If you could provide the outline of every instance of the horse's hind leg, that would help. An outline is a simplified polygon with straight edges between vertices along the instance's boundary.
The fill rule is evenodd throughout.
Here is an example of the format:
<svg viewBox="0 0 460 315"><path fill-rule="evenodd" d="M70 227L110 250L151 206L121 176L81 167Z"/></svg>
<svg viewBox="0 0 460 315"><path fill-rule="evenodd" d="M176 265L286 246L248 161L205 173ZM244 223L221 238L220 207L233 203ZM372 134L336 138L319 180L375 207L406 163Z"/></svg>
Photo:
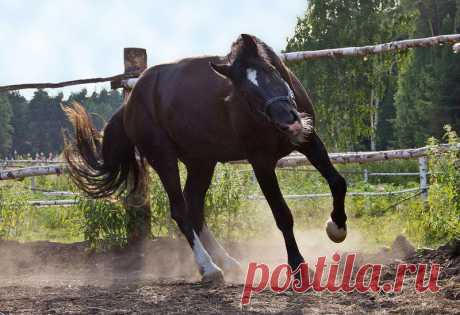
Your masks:
<svg viewBox="0 0 460 315"><path fill-rule="evenodd" d="M145 151L145 147L141 150L143 155L146 156L149 163L157 172L168 196L170 204L172 218L176 221L181 231L186 237L194 253L195 259L202 277L203 282L223 282L223 274L220 268L214 263L195 232L188 214L186 202L181 189L177 155L172 149L168 150L170 147L167 142L161 146L149 148Z"/></svg>
<svg viewBox="0 0 460 315"><path fill-rule="evenodd" d="M204 202L206 193L210 185L216 163L213 161L200 161L186 162L187 170L187 177L184 192L193 226L201 241L215 262L219 264L224 270L225 273L240 273L241 269L240 264L232 257L228 253L214 237L213 235L206 225L204 217Z"/></svg>

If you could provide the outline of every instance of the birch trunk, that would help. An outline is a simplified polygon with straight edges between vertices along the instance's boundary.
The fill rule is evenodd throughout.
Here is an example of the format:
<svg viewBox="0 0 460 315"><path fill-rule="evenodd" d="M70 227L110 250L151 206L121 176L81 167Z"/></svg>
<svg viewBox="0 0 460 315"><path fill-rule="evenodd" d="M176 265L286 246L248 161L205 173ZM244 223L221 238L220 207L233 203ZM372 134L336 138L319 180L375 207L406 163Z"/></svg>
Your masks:
<svg viewBox="0 0 460 315"><path fill-rule="evenodd" d="M285 61L300 61L310 59L331 58L364 56L376 54L380 54L392 51L405 50L411 48L422 48L431 47L444 44L453 44L460 41L460 34L453 34L449 35L445 35L416 39L411 39L380 44L358 47L353 47L328 49L313 51L304 51L283 53L279 56Z"/></svg>
<svg viewBox="0 0 460 315"><path fill-rule="evenodd" d="M64 166L38 166L36 167L31 167L23 168L12 170L4 170L0 171L0 180L21 179L27 177L39 176L48 175L59 175L67 172L67 168Z"/></svg>

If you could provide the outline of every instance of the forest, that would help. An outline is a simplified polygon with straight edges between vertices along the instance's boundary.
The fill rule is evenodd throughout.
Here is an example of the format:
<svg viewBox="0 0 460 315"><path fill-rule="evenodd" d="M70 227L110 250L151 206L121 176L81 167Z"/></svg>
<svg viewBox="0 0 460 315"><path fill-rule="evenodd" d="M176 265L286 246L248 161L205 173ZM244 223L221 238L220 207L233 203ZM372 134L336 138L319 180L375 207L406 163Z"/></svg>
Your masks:
<svg viewBox="0 0 460 315"><path fill-rule="evenodd" d="M90 96L85 88L77 93L72 93L65 101L62 92L56 96L50 96L45 90L37 90L30 101L17 92L9 93L0 98L0 156L11 157L15 155L29 156L33 157L42 153L46 156L59 154L63 147L63 130L69 130L70 126L61 107L73 101L81 102L91 115L97 128L102 129L106 121L122 102L121 92L116 90L110 91L103 89L98 93L94 92Z"/></svg>

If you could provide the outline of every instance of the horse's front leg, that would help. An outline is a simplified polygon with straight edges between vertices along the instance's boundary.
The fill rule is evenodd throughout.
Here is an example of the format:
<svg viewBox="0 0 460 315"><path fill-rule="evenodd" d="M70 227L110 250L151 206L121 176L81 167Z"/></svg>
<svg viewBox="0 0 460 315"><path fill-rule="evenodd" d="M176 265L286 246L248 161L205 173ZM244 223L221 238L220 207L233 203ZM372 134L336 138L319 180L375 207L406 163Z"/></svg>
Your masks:
<svg viewBox="0 0 460 315"><path fill-rule="evenodd" d="M300 144L296 149L307 157L311 163L321 174L328 182L333 198L333 209L329 219L326 224L326 232L331 240L338 243L343 241L346 238L347 232L346 222L347 218L344 205L347 188L345 179L339 174L330 161L328 154L321 140L314 131L310 136L307 142Z"/></svg>
<svg viewBox="0 0 460 315"><path fill-rule="evenodd" d="M277 224L283 235L287 251L288 259L288 263L294 271L304 260L299 251L293 232L293 218L291 212L284 199L280 190L275 172L276 161L269 162L262 160L251 161L256 177L264 195L268 202Z"/></svg>

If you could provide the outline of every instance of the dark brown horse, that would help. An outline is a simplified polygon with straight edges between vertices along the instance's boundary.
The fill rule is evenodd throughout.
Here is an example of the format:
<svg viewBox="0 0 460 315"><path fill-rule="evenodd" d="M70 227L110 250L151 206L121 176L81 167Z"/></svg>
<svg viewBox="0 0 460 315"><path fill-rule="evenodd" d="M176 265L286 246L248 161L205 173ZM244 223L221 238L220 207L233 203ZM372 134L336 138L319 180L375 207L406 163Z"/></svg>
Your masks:
<svg viewBox="0 0 460 315"><path fill-rule="evenodd" d="M243 34L233 43L230 53L224 57L202 57L185 59L174 63L155 66L148 69L141 75L126 103L115 113L106 126L102 135L94 129L84 109L78 105L65 109L76 130L76 140L67 146L65 153L73 181L91 197L104 197L124 190L129 173L139 174L143 167L136 157L136 152L156 170L169 197L172 216L191 246L204 281L223 280L223 272L239 268L238 262L227 254L206 227L203 214L204 198L210 183L216 163L236 160L247 159L252 166L260 186L270 206L277 224L284 237L289 263L295 269L304 260L298 249L293 232L293 218L279 188L275 171L277 161L295 150L304 154L328 182L333 196L333 210L326 226L327 233L334 242L342 242L346 236L346 217L344 206L346 183L330 162L326 149L314 130L314 115L310 99L298 79L284 64L272 49L255 37ZM178 159L187 167L187 177L184 192L181 188L178 166Z"/></svg>

